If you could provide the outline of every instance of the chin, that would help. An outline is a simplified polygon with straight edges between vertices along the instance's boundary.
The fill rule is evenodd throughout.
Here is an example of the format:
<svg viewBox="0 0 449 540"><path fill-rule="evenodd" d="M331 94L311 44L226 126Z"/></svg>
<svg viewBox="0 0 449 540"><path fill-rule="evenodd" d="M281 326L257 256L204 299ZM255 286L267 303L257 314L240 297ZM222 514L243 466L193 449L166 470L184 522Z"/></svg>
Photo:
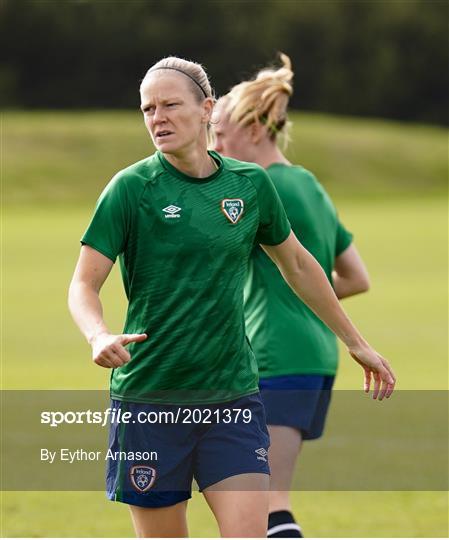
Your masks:
<svg viewBox="0 0 449 540"><path fill-rule="evenodd" d="M171 148L171 145L168 143L164 143L164 142L160 144L155 144L156 149L164 153L170 152Z"/></svg>
<svg viewBox="0 0 449 540"><path fill-rule="evenodd" d="M241 161L250 161L246 159L246 156L244 156L237 150L230 150L226 149L226 151L222 151L221 154L226 157L227 157Z"/></svg>
<svg viewBox="0 0 449 540"><path fill-rule="evenodd" d="M181 149L180 145L172 142L166 141L168 142L163 142L159 144L155 144L156 149L163 153L170 154L177 154Z"/></svg>
<svg viewBox="0 0 449 540"><path fill-rule="evenodd" d="M191 151L191 147L189 145L181 144L176 144L172 142L168 142L157 145L156 147L159 151L165 154L174 156L174 157L182 159L190 155Z"/></svg>

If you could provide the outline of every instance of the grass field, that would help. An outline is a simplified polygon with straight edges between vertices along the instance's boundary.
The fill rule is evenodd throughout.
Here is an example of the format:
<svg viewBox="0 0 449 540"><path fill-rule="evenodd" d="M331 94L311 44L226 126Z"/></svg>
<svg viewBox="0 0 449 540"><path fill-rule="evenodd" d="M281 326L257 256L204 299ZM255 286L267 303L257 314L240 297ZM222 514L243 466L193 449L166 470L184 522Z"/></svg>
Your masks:
<svg viewBox="0 0 449 540"><path fill-rule="evenodd" d="M443 389L447 388L446 337L446 299L445 202L435 199L421 200L416 199L407 201L342 202L339 206L342 219L355 232L357 244L369 268L373 285L370 294L346 300L345 306L366 335L393 363L398 376L400 389ZM108 383L106 372L89 363L89 349L71 320L66 305L66 292L79 251L78 240L89 218L90 208L28 208L4 209L4 292L3 296L5 340L3 350L3 384L7 389L106 388ZM118 268L114 268L113 277L105 284L104 297L106 318L111 328L120 332L125 311L125 303ZM338 387L356 389L361 385L361 370L343 353ZM28 347L24 351L24 343L32 344L32 357ZM425 214L424 218L418 222L416 216Z"/></svg>
<svg viewBox="0 0 449 540"><path fill-rule="evenodd" d="M447 515L448 495L443 492L336 492L293 492L293 504L306 535L311 537L447 537ZM4 521L3 536L12 537L134 537L127 506L106 501L103 493L97 492L18 492L4 494ZM201 494L195 492L188 508L190 535L194 537L218 537L218 531L214 519Z"/></svg>
<svg viewBox="0 0 449 540"><path fill-rule="evenodd" d="M345 301L345 306L366 337L393 362L401 390L443 390L448 388L447 333L447 132L440 128L310 115L296 115L290 157L314 171L335 199L343 221L355 234L356 243L370 270L372 289L367 295ZM88 220L96 197L113 172L152 152L137 113L6 113L2 121L2 258L3 264L1 378L3 389L107 389L109 373L91 364L89 349L72 322L66 308L66 291L79 251L78 240ZM306 492L294 494L295 507L308 536L446 536L448 532L448 497L446 492ZM3 492L2 536L128 536L132 534L126 508L106 502L102 493ZM107 321L112 329L120 331L126 306L116 267L102 294ZM214 521L200 495L195 494L189 511L192 536L216 536ZM337 389L361 388L361 370L343 351Z"/></svg>

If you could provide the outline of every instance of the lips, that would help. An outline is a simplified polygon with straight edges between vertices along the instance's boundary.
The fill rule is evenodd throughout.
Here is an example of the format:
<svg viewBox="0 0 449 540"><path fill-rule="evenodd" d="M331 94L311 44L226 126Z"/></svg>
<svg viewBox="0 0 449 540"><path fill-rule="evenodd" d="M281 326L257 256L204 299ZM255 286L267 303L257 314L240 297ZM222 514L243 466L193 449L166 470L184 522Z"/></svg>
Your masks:
<svg viewBox="0 0 449 540"><path fill-rule="evenodd" d="M163 138L168 136L172 134L173 132L166 130L161 130L155 133L155 135L156 138Z"/></svg>

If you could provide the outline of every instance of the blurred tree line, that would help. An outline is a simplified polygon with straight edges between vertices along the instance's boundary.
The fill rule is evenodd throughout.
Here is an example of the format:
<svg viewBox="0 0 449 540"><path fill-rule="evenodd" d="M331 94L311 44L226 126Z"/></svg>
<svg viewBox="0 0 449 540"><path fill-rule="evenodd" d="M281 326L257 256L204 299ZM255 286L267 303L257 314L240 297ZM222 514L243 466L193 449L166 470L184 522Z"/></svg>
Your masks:
<svg viewBox="0 0 449 540"><path fill-rule="evenodd" d="M229 87L276 59L277 50L290 55L295 73L295 93L290 104L295 108L351 115L377 116L442 124L448 124L447 90L448 86L448 2L428 0L256 0L96 0L0 0L0 93L3 107L46 108L135 108L139 106L138 85L147 69L163 56L177 55L198 61L205 65L218 95L227 91Z"/></svg>

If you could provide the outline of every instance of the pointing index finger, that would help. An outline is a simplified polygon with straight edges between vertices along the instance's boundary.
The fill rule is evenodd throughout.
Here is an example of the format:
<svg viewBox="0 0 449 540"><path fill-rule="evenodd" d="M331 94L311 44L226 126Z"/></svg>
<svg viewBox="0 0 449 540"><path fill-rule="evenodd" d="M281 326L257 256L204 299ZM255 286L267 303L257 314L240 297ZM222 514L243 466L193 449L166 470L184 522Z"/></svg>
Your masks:
<svg viewBox="0 0 449 540"><path fill-rule="evenodd" d="M121 342L123 346L124 346L130 343L137 342L141 342L146 340L148 336L146 335L148 334L122 334L121 337Z"/></svg>

